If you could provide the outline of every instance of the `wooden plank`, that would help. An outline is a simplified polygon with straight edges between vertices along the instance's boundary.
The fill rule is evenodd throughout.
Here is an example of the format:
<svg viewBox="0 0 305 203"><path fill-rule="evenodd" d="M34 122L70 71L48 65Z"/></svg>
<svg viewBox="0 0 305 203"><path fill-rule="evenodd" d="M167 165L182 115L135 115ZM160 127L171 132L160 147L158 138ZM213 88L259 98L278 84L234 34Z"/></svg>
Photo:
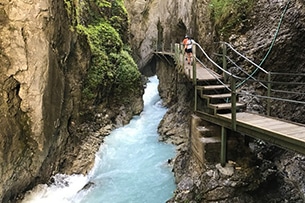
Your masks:
<svg viewBox="0 0 305 203"><path fill-rule="evenodd" d="M196 77L197 79L202 81L217 80L217 79L221 80L222 78L222 76L211 70L208 70L201 65L202 64L197 63L196 66ZM187 62L183 62L185 63L185 73L191 78L189 79L193 79L193 69L192 65L187 64Z"/></svg>
<svg viewBox="0 0 305 203"><path fill-rule="evenodd" d="M221 103L217 104L209 104L209 107L215 109L219 110L230 109L231 107L231 103ZM241 103L236 103L236 107L237 107L241 108L245 106L245 104Z"/></svg>
<svg viewBox="0 0 305 203"><path fill-rule="evenodd" d="M293 134L298 134L296 133L305 134L305 128L303 127L295 127L297 128L292 128L291 130L291 128L286 130L288 131L286 132L288 135Z"/></svg>
<svg viewBox="0 0 305 203"><path fill-rule="evenodd" d="M266 129L254 126L247 121L242 121L237 121L236 131L240 133L245 134L254 138L263 140L277 145L282 148L290 150L305 155L305 141L304 139L275 132L269 129ZM230 114L221 114L213 115L203 112L197 112L195 113L203 119L221 126L223 126L228 129L231 129L231 119ZM250 113L241 112L237 112L238 117L247 117L248 113L250 117L254 115ZM264 116L257 115L254 117L262 117ZM305 125L297 125L302 127Z"/></svg>
<svg viewBox="0 0 305 203"><path fill-rule="evenodd" d="M268 122L265 122L257 124L256 125L267 128L273 130L278 130L280 131L282 129L286 129L287 127L286 128L285 123L277 121L278 120L271 120L271 121L267 123Z"/></svg>
<svg viewBox="0 0 305 203"><path fill-rule="evenodd" d="M294 129L287 133L285 133L289 136L291 136L299 138L305 140L305 128L303 127L301 128Z"/></svg>
<svg viewBox="0 0 305 203"><path fill-rule="evenodd" d="M261 123L269 123L273 121L273 119L266 117L255 115L256 114L252 115L250 113L250 115L242 117L242 118L237 115L237 120L245 121L249 122L254 125L257 125Z"/></svg>
<svg viewBox="0 0 305 203"><path fill-rule="evenodd" d="M256 127L257 127L278 133L283 135L283 136L299 138L301 139L304 137L297 134L299 132L305 132L305 127L290 123L275 119L268 118L264 119L247 121L251 124ZM295 133L292 132L294 131Z"/></svg>
<svg viewBox="0 0 305 203"><path fill-rule="evenodd" d="M209 85L205 86L197 86L197 89L208 90L218 90L225 89L229 88L229 85Z"/></svg>
<svg viewBox="0 0 305 203"><path fill-rule="evenodd" d="M218 98L221 99L226 98L230 98L231 97L231 93L228 93L224 94L215 94L211 95L205 94L201 96L204 98L209 98L214 99Z"/></svg>
<svg viewBox="0 0 305 203"><path fill-rule="evenodd" d="M274 118L266 117L256 114L252 114L255 118L256 116L256 120L245 121L240 119L238 122L241 122L257 128L259 128L265 131L269 131L270 132L281 135L281 136L286 137L290 139L299 140L297 141L304 142L305 140L301 137L297 136L293 136L286 133L282 130L282 132L279 130L274 130L269 126L264 125L267 123L267 124L271 122L273 123L277 123L284 126L286 123L289 128L293 128L300 127L305 129L305 127L303 126L288 122L287 120L287 123L281 120L276 119ZM251 115L251 113L249 113L243 112L243 117L247 117L247 113L250 117ZM228 114L225 116L227 117L230 115ZM237 116L239 114L238 112Z"/></svg>
<svg viewBox="0 0 305 203"><path fill-rule="evenodd" d="M305 130L305 128L301 126L297 126L292 124L283 122L280 122L276 120L272 123L276 123L272 125L269 125L269 127L270 129L280 131L284 133L288 133L296 129L301 129Z"/></svg>

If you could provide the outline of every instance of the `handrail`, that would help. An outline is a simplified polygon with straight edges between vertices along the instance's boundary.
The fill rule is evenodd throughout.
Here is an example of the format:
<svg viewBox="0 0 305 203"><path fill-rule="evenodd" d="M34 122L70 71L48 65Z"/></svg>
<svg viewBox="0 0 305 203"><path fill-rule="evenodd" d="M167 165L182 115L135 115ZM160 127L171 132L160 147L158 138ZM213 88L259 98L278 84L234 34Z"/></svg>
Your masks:
<svg viewBox="0 0 305 203"><path fill-rule="evenodd" d="M274 75L283 75L288 76L286 75L291 76L305 76L305 73L299 73L289 72L291 73L285 72L271 72L273 76Z"/></svg>
<svg viewBox="0 0 305 203"><path fill-rule="evenodd" d="M298 82L303 80L299 78L299 81L292 82L290 81L282 81L274 80L273 76L289 76L289 78L295 77L305 77L305 73L291 73L269 72L261 67L251 60L233 48L233 46L226 42L219 42L222 44L223 48L226 47L222 54L216 54L216 56L222 56L222 59L228 61L232 66L236 67L237 73L227 70L214 61L196 41L192 44L197 48L202 52L203 56L207 61L205 62L211 63L215 68L231 78L231 85L229 88L225 83L226 81L219 80L213 70L200 59L196 55L196 49L194 50L193 59L200 64L208 71L215 76L215 79L218 79L219 84L225 85L223 86L230 91L232 95L231 100L234 99L234 95L238 92L239 95L246 95L248 96L262 98L267 100L267 105L266 109L267 115L270 115L271 104L271 100L289 102L299 104L305 104L305 102L296 100L292 98L298 95L305 95L303 92L298 92L294 90L280 89L274 89L275 85L278 87L292 85L298 86L305 85L305 82ZM249 83L254 84L254 83L258 84L265 89L266 95L260 95L251 93L244 93L241 90L243 86ZM180 44L176 46L179 48L179 52L175 51L176 55L180 55L180 57L176 56L174 59L180 61L176 63L181 63L181 54L183 54L183 48ZM264 75L262 75L257 72L249 74L247 70L243 69L246 68L254 67ZM244 81L242 86L232 86L233 83L237 82L237 80ZM238 64L233 60L234 58L228 56L234 56L234 54L237 54L238 60ZM196 77L196 69L194 64L193 69L193 79L197 78ZM287 98L283 98L283 95L276 96L280 93L287 95ZM223 66L228 64L225 62L223 62ZM198 85L195 81L194 86ZM183 62L180 66L184 66ZM234 88L238 87L239 90ZM242 75L238 74L242 72ZM250 64L247 66L245 65ZM260 78L256 77L259 76Z"/></svg>
<svg viewBox="0 0 305 203"><path fill-rule="evenodd" d="M214 71L213 71L206 66L200 59L196 57L196 62L197 60L199 64L200 63L210 74L214 76L217 81L221 84L225 86L224 87L228 90L231 91L231 90L227 85L226 86L224 82L217 77L216 76L214 73Z"/></svg>
<svg viewBox="0 0 305 203"><path fill-rule="evenodd" d="M225 73L230 76L232 76L234 75L221 67L215 62L210 58L200 45L196 42L194 44L198 47L209 61L219 69Z"/></svg>
<svg viewBox="0 0 305 203"><path fill-rule="evenodd" d="M235 87L242 88L241 84L244 85L249 83L257 83L261 85L266 91L267 95L261 95L247 94L247 96L256 97L260 98L267 99L267 107L266 109L267 115L270 115L271 104L271 100L288 102L298 104L305 104L305 102L294 99L289 98L289 95L305 95L305 93L288 90L275 89L272 85L279 84L284 86L287 85L305 85L305 82L278 81L272 80L272 76L281 75L293 77L291 76L301 76L305 77L305 73L288 73L270 72L264 69L259 65L254 62L243 55L235 49L234 50L233 46L226 42L221 42L219 43L228 48L220 55L218 53L217 56L223 56L223 60L226 60L244 74L246 78L241 77L237 75L232 72L230 72L219 65L213 60L212 60L198 43L196 43L196 47L198 47L204 55L208 61L212 63L215 67L223 72L229 76L239 80L243 80L244 81ZM227 54L227 51L231 51L235 53L238 57L242 59L247 63L254 67L262 73L265 74L268 79L266 80L254 76L254 73L250 74L246 71L239 65L230 58ZM278 93L283 93L287 94L287 98L283 98L275 96ZM233 90L232 86L231 88L226 88L231 91ZM239 91L239 95L246 95L244 94ZM199 61L203 66L203 63L198 59L195 60ZM222 63L227 65L225 61ZM224 53L227 55L223 55ZM206 66L203 67L207 68Z"/></svg>
<svg viewBox="0 0 305 203"><path fill-rule="evenodd" d="M266 99L270 99L275 100L288 102L300 104L305 104L305 102L303 101L298 101L290 99L286 99L277 97L271 97L260 95L256 95L248 93L241 93L241 92L238 94L243 95L255 97Z"/></svg>
<svg viewBox="0 0 305 203"><path fill-rule="evenodd" d="M227 59L240 70L249 77L247 79L251 78L256 81L260 83L260 84L266 88L268 87L266 86L262 83L260 82L255 78L251 75L249 74L239 66L230 58L227 56L226 57ZM237 87L239 87L238 85Z"/></svg>
<svg viewBox="0 0 305 203"><path fill-rule="evenodd" d="M227 46L228 47L237 54L241 57L245 59L245 60L249 62L254 66L265 73L266 74L268 74L268 70L267 72L266 70L262 68L251 60L246 57L240 53L235 49L230 44L226 42L219 42Z"/></svg>

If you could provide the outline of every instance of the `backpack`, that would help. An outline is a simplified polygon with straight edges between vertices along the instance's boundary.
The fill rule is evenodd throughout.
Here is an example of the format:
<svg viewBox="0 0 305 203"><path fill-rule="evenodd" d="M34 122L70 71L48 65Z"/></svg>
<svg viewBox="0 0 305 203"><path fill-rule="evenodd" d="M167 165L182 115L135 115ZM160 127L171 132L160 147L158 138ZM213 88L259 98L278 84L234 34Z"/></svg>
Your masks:
<svg viewBox="0 0 305 203"><path fill-rule="evenodd" d="M190 39L188 39L187 44L187 49L191 49L192 47L192 40Z"/></svg>

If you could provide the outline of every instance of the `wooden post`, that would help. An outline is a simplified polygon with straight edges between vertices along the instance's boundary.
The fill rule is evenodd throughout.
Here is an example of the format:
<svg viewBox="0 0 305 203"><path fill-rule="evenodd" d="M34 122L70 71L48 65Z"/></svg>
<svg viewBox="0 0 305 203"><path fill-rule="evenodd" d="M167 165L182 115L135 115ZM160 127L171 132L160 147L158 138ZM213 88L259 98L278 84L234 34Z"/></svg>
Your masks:
<svg viewBox="0 0 305 203"><path fill-rule="evenodd" d="M236 81L234 76L232 74L231 77L231 116L232 126L232 130L236 131L236 103L237 101L236 96L237 98L236 91Z"/></svg>
<svg viewBox="0 0 305 203"><path fill-rule="evenodd" d="M192 62L193 72L193 85L196 86L197 82L197 76L196 61L196 48L193 44L192 49L192 57L193 55L192 59L191 64Z"/></svg>
<svg viewBox="0 0 305 203"><path fill-rule="evenodd" d="M180 48L178 43L175 43L175 59L178 66L178 70L179 72L181 62L180 61L180 57L179 48Z"/></svg>
<svg viewBox="0 0 305 203"><path fill-rule="evenodd" d="M184 46L182 43L180 46L181 55L182 55L182 59L181 64L182 62L181 68L181 73L184 73L182 71L184 71L184 63L185 65L184 58L184 53L185 55L184 50ZM180 61L181 59L181 58L179 59Z"/></svg>
<svg viewBox="0 0 305 203"><path fill-rule="evenodd" d="M225 127L221 126L221 158L220 156L221 160L221 165L223 168L226 164L227 154L227 135Z"/></svg>
<svg viewBox="0 0 305 203"><path fill-rule="evenodd" d="M268 83L267 98L268 96L267 101L267 115L270 116L271 101L271 74L272 73L268 72Z"/></svg>
<svg viewBox="0 0 305 203"><path fill-rule="evenodd" d="M226 57L227 53L227 48L224 42L222 45L223 52L222 56L223 64L223 69L227 71L227 61ZM227 75L224 71L223 76L225 82L229 81L227 79Z"/></svg>
<svg viewBox="0 0 305 203"><path fill-rule="evenodd" d="M191 61L193 69L193 77L194 93L194 97L195 95L194 100L195 100L194 103L194 112L198 111L197 110L197 95L198 97L197 90L197 73L196 58L196 46L193 45L192 48L192 61Z"/></svg>

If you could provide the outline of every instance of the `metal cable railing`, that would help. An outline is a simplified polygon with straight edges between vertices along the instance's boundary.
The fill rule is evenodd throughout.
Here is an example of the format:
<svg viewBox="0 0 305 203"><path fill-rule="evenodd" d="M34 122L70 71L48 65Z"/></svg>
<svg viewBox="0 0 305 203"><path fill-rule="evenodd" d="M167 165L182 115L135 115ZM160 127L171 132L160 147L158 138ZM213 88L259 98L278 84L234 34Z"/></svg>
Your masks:
<svg viewBox="0 0 305 203"><path fill-rule="evenodd" d="M276 101L288 102L298 104L304 104L304 101L299 100L295 99L292 95L297 96L304 96L305 92L297 91L293 89L289 88L289 86L305 86L304 78L298 81L294 80L281 81L271 78L274 76L284 76L288 78L297 77L305 77L305 73L289 73L269 72L233 48L233 46L225 42L220 42L225 50L222 54L216 54L216 56L221 56L225 62L223 60L223 66L221 66L212 59L208 55L198 43L195 44L203 54L208 61L216 68L228 76L240 81L236 86L239 95L245 94L240 91L244 85L249 85L256 83L265 89L266 95L250 94L248 92L247 96L255 97L265 99L267 100L267 110L266 108L267 115L270 115L271 100ZM237 74L227 69L227 65L231 65L230 69L234 68L241 73ZM203 67L208 69L206 65L203 65L202 61L197 58L196 59ZM255 70L255 73L248 73L252 66ZM279 96L278 97L278 94L287 94L285 98L283 95ZM282 89L277 88L282 85ZM233 87L229 88L231 92ZM247 70L243 69L247 66ZM231 58L235 55L234 59ZM226 67L223 67L225 63ZM223 84L225 82L220 82Z"/></svg>
<svg viewBox="0 0 305 203"><path fill-rule="evenodd" d="M222 57L222 66L213 60L197 42L193 42L194 52L193 59L205 69L221 84L232 93L236 94L243 95L265 99L267 100L267 105L266 109L267 115L270 115L271 101L276 101L289 102L297 104L304 104L304 101L298 99L305 95L305 92L298 91L296 88L286 88L291 85L295 87L305 85L304 79L305 77L305 73L289 73L269 72L245 56L235 49L228 43L224 42L220 42L222 50L223 48L222 54L214 54L217 56ZM175 44L175 57L176 63L180 66L179 71L184 72L180 68L184 69L184 47L180 44ZM263 93L264 95L245 93L242 90L245 85L255 87L263 88L258 93ZM196 66L195 64L193 67L193 76L194 84L196 85ZM229 81L219 79L219 72L231 80ZM201 58L196 57L196 52L199 50L203 55ZM288 79L285 81L279 81L277 77L282 77L284 76ZM293 77L303 77L303 79L295 80L289 80ZM236 85L232 87L232 79ZM233 66L228 70L228 65ZM228 87L228 81L231 85ZM218 73L214 72L215 68ZM237 70L234 72L232 68ZM206 61L204 64L203 60ZM255 70L251 72L254 68ZM279 96L278 94L283 94Z"/></svg>

